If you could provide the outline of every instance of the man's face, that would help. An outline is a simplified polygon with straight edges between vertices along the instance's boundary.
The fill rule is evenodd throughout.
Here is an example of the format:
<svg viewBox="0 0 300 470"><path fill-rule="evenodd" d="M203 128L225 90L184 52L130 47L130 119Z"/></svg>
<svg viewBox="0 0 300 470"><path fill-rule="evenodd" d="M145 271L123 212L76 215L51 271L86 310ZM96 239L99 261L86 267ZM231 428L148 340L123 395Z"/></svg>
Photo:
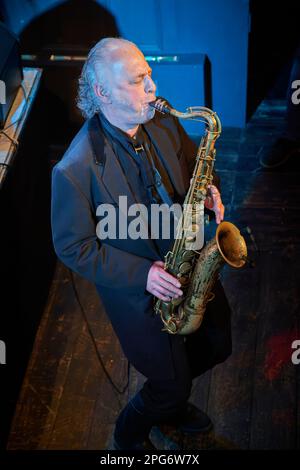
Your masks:
<svg viewBox="0 0 300 470"><path fill-rule="evenodd" d="M156 87L151 77L151 70L142 53L137 49L133 47L119 53L119 60L115 62L109 73L109 102L105 109L107 118L124 130L132 128L148 121L154 116L155 110L148 103L155 100L155 95Z"/></svg>

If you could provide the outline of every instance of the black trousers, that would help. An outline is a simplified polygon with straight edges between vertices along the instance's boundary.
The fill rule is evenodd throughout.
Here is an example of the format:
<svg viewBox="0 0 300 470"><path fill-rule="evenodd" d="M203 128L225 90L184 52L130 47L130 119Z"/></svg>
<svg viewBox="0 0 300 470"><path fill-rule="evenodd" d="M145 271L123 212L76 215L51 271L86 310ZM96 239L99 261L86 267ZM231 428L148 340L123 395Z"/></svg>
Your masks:
<svg viewBox="0 0 300 470"><path fill-rule="evenodd" d="M182 412L190 395L193 379L211 368L215 365L224 361L231 353L231 311L221 283L217 282L214 289L215 297L213 301L208 303L203 322L199 329L195 333L186 336L176 335L169 336L176 375L174 380L155 380L148 378L141 389L122 411L116 423L115 437L121 446L128 447L137 442L145 439L153 425L169 421Z"/></svg>

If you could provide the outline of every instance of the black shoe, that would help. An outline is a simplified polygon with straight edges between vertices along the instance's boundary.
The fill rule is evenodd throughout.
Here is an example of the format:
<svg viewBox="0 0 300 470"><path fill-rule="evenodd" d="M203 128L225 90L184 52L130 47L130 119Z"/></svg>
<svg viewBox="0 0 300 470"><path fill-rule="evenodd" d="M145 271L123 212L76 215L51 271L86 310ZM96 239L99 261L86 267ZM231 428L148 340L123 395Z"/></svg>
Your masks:
<svg viewBox="0 0 300 470"><path fill-rule="evenodd" d="M185 409L181 414L179 418L177 426L178 426L179 430L185 433L196 433L207 432L211 430L213 426L212 422L208 415L203 411L191 403L187 403Z"/></svg>
<svg viewBox="0 0 300 470"><path fill-rule="evenodd" d="M148 437L144 441L130 444L131 445L121 445L121 443L116 441L115 437L114 439L114 445L113 443L114 450L134 450L153 451L158 449L152 444L152 443Z"/></svg>
<svg viewBox="0 0 300 470"><path fill-rule="evenodd" d="M300 151L300 143L296 141L292 141L285 138L279 138L272 146L266 147L262 147L259 153L259 161L262 167L270 169L278 167L282 165L287 162L290 157L294 154Z"/></svg>
<svg viewBox="0 0 300 470"><path fill-rule="evenodd" d="M153 419L146 411L140 392L129 401L129 402L121 412L117 419L114 434L114 438L115 448L118 450L155 450L155 448L148 437L153 424Z"/></svg>

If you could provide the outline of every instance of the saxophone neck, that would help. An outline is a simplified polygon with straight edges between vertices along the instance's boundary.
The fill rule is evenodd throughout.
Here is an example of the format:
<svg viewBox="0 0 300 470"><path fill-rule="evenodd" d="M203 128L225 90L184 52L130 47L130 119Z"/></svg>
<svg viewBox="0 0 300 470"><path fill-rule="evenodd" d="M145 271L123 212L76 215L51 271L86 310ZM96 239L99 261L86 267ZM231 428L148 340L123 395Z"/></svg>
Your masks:
<svg viewBox="0 0 300 470"><path fill-rule="evenodd" d="M206 107L197 106L195 107L188 107L185 112L180 112L173 108L163 99L160 98L155 101L149 104L153 107L158 111L163 114L169 114L180 119L203 120L207 124L209 133L214 134L216 139L220 134L222 129L220 120L217 114L212 110Z"/></svg>

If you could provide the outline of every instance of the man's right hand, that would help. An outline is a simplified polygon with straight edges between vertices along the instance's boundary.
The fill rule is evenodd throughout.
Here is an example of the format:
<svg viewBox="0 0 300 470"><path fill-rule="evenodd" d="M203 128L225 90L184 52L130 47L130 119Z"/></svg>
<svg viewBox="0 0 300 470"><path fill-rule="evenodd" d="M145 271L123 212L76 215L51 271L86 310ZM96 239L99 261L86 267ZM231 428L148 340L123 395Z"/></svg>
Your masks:
<svg viewBox="0 0 300 470"><path fill-rule="evenodd" d="M183 293L181 289L180 290L181 285L177 278L168 273L164 269L164 261L155 261L152 265L149 271L148 276L146 290L158 298L164 301L169 301L173 298L179 298Z"/></svg>

